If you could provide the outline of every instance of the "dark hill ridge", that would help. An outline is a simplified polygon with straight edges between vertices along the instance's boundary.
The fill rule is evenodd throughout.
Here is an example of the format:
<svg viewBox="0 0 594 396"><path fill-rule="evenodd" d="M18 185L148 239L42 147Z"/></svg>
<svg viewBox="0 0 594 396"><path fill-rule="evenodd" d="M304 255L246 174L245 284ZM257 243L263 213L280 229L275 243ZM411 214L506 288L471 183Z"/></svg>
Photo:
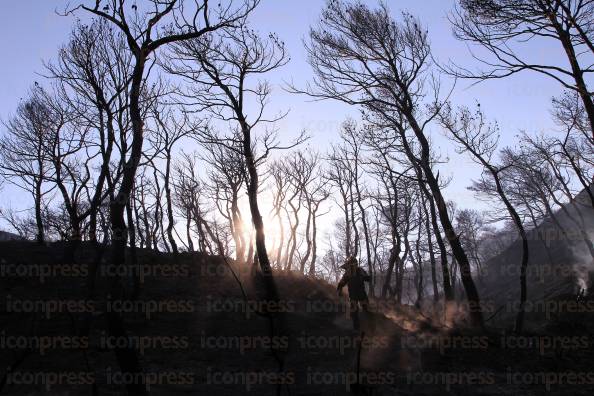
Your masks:
<svg viewBox="0 0 594 396"><path fill-rule="evenodd" d="M13 241L24 240L24 238L20 237L20 236L13 233L8 232L0 230L0 241Z"/></svg>
<svg viewBox="0 0 594 396"><path fill-rule="evenodd" d="M502 348L499 333L480 334L429 324L430 320L411 308L382 305L372 314L363 317L364 338L353 330L343 301L336 297L334 285L292 273L274 273L280 296L271 337L270 319L255 311L262 310L258 269L241 267L220 258L194 254L181 254L177 261L170 255L140 249L138 256L146 271L137 301L124 296L120 299L130 343L139 351L140 361L154 395L200 394L223 395L273 395L278 390L282 395L357 394L391 395L443 394L538 394L530 384L510 382L506 379L510 371L531 372L536 362L549 370L580 370L590 361L593 346L589 342L582 349L564 351ZM0 281L0 321L2 328L0 367L12 367L11 372L2 371L2 395L93 395L91 383L95 383L97 395L121 395L125 393L115 355L107 337L104 316L110 268L105 262L100 269L92 299L87 286L84 265L92 261L94 254L89 245L83 245L76 258L79 267L62 265L60 258L66 256L63 243L40 246L27 242L0 242L0 258L5 269L12 263L29 269L31 277L3 275ZM95 301L86 311L78 306L43 305L46 311L20 312L18 302L68 302L86 300ZM44 373L46 380L52 375L77 373L78 377L35 385L18 383L24 373ZM15 336L26 340L30 350L11 347L6 341ZM52 341L52 345L42 348L31 343L41 337ZM582 386L571 389L577 394L591 394L593 387ZM567 387L553 386L548 394L567 394ZM470 387L472 375L482 377L483 385ZM131 294L133 282L125 276L126 295ZM88 343L74 343L74 337L88 335ZM243 287L245 298L229 267L233 268ZM56 272L42 278L37 274L49 268ZM360 387L354 386L358 371Z"/></svg>
<svg viewBox="0 0 594 396"><path fill-rule="evenodd" d="M276 310L283 313L282 328L270 336L269 319L257 312L263 308L259 300L258 275L254 268L241 269L232 262L227 263L219 257L210 257L197 254L181 254L176 262L170 255L140 249L137 259L150 269L145 275L137 302L124 297L122 306L133 307L124 317L133 342L147 342L140 357L143 368L147 373L164 372L172 374L168 385L154 383L150 388L155 395L184 394L188 392L237 395L250 389L252 394L268 394L276 388L275 381L286 381L288 386L298 382L315 394L320 388L307 385L307 376L320 372L353 372L355 365L357 334L352 329L346 306L335 294L335 288L327 283L292 274L274 274L281 298ZM87 298L85 266L92 261L93 251L89 246L83 246L76 258L78 264L64 266L59 259L65 255L64 244L37 245L29 242L5 242L0 245L0 256L4 265L17 264L31 272L31 277L3 276L1 282L0 320L6 335L33 337L47 335L75 337L85 328L83 312L15 312L15 302L79 301ZM62 347L46 348L42 355L39 350L2 350L0 368L22 361L13 371L90 371L98 383L99 394L123 394L123 386L109 385L106 375L119 370L113 351L106 346L104 313L107 308L105 300L109 279L100 268L93 299L95 303L90 316L89 346L77 350ZM8 383L1 394L24 394L32 389L44 390L42 384L36 387ZM51 385L52 395L69 389L74 394L89 394L89 385L69 386ZM402 330L388 319L378 321L380 326L391 327L392 334L398 334ZM361 371L371 364L370 354L364 351L361 357ZM330 383L326 388L334 394L341 394L346 388ZM244 296L228 265L233 266L245 292ZM125 277L126 290L130 295L133 283L130 277ZM171 383L185 379L192 383L171 387ZM279 359L283 361L285 377L278 373ZM322 339L318 348L315 344L318 336ZM47 275L48 268L53 268L53 274ZM41 282L39 272L46 274Z"/></svg>

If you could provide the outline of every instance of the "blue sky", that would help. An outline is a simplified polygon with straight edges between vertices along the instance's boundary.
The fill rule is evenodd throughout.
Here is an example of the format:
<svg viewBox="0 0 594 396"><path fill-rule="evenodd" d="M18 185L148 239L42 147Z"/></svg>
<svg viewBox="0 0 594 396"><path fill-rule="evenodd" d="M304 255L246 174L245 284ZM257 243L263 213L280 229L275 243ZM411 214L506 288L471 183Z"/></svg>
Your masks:
<svg viewBox="0 0 594 396"><path fill-rule="evenodd" d="M301 87L312 77L301 40L307 35L310 24L315 22L324 4L323 0L294 1L290 0L264 0L251 19L254 26L263 33L275 32L285 41L292 61L281 70L270 75L269 79L275 86L271 111L290 110L289 115L278 125L282 137L295 136L301 129L307 129L312 138L308 144L322 150L336 142L341 122L347 117L358 118L357 110L338 103L328 102L311 102L307 97L290 94L282 90L282 81L290 80ZM0 18L0 52L3 56L0 67L0 117L5 120L15 109L19 100L35 80L42 80L36 73L43 71L42 61L54 57L59 46L67 41L73 18L56 15L54 9L64 9L66 1L32 0L4 2ZM471 87L468 81L460 81L452 98L455 104L473 105L477 99L489 116L498 120L502 128L502 145L513 145L515 134L524 129L531 132L550 131L553 125L549 114L551 97L561 93L561 87L548 79L528 72L508 79L487 82ZM396 17L402 9L417 16L428 29L435 58L444 61L450 59L465 66L474 65L467 47L453 37L447 15L454 5L454 0L392 0L387 3ZM447 140L436 129L433 141L440 146L439 151L450 157L450 163L443 166L442 173L454 177L447 191L447 198L456 201L460 207L475 206L471 192L465 191L472 178L478 176L477 169L469 160L454 153ZM523 53L536 59L562 59L560 48L534 45ZM18 207L18 193L5 186L0 203ZM378 2L369 0L370 6Z"/></svg>

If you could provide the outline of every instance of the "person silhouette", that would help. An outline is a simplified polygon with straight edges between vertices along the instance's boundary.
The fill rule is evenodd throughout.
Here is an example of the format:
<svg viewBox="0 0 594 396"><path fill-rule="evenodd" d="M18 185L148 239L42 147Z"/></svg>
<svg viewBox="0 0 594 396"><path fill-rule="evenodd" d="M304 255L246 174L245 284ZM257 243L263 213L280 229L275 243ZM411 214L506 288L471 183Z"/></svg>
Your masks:
<svg viewBox="0 0 594 396"><path fill-rule="evenodd" d="M345 271L337 286L338 295L341 296L344 286L348 287L350 306L350 314L353 321L353 326L355 330L359 330L360 326L359 315L359 311L368 311L368 297L365 288L365 282L371 282L371 277L367 272L358 265L358 260L353 256L349 256L340 268L344 269Z"/></svg>

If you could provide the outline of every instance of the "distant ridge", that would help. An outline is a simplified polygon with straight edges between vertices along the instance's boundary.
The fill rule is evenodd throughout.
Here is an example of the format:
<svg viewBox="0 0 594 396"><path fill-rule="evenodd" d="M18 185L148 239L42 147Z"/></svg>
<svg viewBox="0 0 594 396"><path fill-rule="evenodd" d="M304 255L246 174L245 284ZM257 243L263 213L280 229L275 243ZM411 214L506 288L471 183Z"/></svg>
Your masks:
<svg viewBox="0 0 594 396"><path fill-rule="evenodd" d="M582 223L590 241L594 240L594 212L588 192L584 189L571 201L555 212L555 217L562 230L548 216L535 228L528 231L529 243L529 261L527 269L527 279L528 303L534 304L545 301L557 301L561 299L573 298L579 294L581 289L589 289L588 294L594 294L594 286L591 282L594 278L594 261L584 240L579 233L573 218ZM486 276L479 284L482 300L489 303L494 309L516 303L519 299L520 291L520 272L521 242L518 238L506 248L503 252L486 262ZM526 318L538 327L551 319L549 313L537 309L532 312L527 312ZM504 308L497 316L497 320L512 323L515 313ZM590 185L590 190L594 192L594 185Z"/></svg>
<svg viewBox="0 0 594 396"><path fill-rule="evenodd" d="M0 230L0 242L3 241L22 241L26 239L16 234Z"/></svg>

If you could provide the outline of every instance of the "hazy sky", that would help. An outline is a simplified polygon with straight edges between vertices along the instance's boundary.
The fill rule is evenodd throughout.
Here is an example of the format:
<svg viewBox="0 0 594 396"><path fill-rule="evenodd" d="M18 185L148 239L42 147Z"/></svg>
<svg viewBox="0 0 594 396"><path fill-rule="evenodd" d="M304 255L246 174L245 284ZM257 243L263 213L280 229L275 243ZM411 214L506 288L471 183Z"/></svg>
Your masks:
<svg viewBox="0 0 594 396"><path fill-rule="evenodd" d="M292 61L269 78L275 85L273 110L291 110L286 119L279 124L281 136L291 137L304 128L313 136L309 145L323 150L336 141L341 123L347 116L358 118L357 110L338 103L326 102L310 102L307 97L290 94L282 90L282 81L292 80L300 87L311 78L311 72L306 60L302 40L307 34L310 24L315 22L324 4L324 0L264 0L251 19L253 26L264 33L275 31L286 44ZM0 55L0 117L5 120L15 109L20 99L34 81L43 79L35 74L42 71L42 61L54 57L59 46L67 41L74 17L57 16L53 10L63 8L66 1L35 0L3 1L0 17ZM552 126L549 112L551 97L562 92L556 83L532 73L526 73L507 79L487 82L471 87L468 81L459 82L453 97L455 104L473 105L477 99L489 116L498 120L502 128L502 144L513 144L514 136L519 130L538 131L550 131ZM435 58L444 61L450 59L459 64L473 65L468 48L453 37L447 15L454 4L454 0L389 0L388 5L396 17L402 9L419 17L428 29ZM453 177L452 183L447 192L447 198L455 201L462 207L474 205L472 194L466 190L471 178L477 176L477 168L465 157L459 157L436 129L433 140L440 145L440 152L450 157L450 163L443 166L442 172ZM562 60L558 48L533 46L526 54L538 59L555 57ZM4 188L0 204L19 207L13 188ZM369 0L369 5L378 4L373 0Z"/></svg>

